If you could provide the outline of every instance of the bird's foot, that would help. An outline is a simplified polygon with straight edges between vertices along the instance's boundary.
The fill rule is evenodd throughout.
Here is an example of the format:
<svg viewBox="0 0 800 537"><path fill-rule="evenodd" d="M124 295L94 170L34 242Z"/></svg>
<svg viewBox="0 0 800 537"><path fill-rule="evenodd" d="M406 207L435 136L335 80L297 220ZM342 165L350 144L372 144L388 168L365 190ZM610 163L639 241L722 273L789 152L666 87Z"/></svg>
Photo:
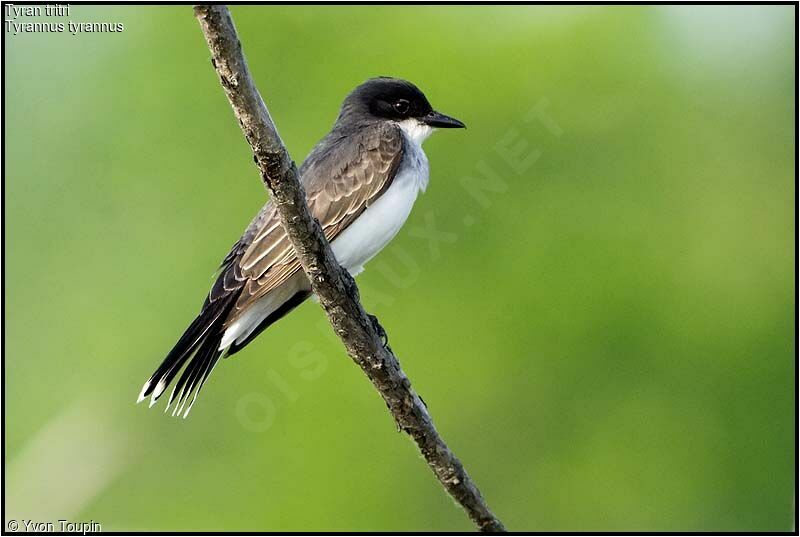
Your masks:
<svg viewBox="0 0 800 537"><path fill-rule="evenodd" d="M387 348L389 347L388 335L380 324L376 316L371 314L367 314L374 328L378 334L381 340L384 347Z"/></svg>

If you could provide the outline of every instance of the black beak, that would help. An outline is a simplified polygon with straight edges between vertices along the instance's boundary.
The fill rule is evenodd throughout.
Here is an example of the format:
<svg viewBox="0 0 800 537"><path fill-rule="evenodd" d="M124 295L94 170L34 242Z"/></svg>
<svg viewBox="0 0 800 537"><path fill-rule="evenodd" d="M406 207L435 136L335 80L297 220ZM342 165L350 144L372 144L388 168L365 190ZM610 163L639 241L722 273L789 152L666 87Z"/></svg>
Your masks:
<svg viewBox="0 0 800 537"><path fill-rule="evenodd" d="M429 126L439 128L466 128L465 124L456 119L432 110L429 114L422 118L422 121Z"/></svg>

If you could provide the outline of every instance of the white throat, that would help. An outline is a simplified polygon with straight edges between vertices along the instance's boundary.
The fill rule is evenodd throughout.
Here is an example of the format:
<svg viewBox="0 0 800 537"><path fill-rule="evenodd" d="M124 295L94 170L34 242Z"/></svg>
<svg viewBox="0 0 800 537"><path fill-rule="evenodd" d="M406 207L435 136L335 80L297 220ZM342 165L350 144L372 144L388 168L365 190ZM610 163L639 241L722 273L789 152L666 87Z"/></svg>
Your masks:
<svg viewBox="0 0 800 537"><path fill-rule="evenodd" d="M434 130L433 128L428 125L423 123L416 119L412 118L397 122L398 125L410 140L420 146Z"/></svg>

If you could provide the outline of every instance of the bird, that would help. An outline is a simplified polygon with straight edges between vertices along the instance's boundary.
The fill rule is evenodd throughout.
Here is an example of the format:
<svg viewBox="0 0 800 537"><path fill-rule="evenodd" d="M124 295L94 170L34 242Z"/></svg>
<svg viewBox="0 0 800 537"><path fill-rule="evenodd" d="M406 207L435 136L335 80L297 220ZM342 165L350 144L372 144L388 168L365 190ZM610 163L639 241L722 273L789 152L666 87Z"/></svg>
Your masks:
<svg viewBox="0 0 800 537"><path fill-rule="evenodd" d="M366 80L347 95L331 130L311 151L298 170L311 214L318 220L338 262L354 277L363 271L365 265L393 239L406 221L420 192L425 191L429 178L429 163L421 144L437 128L466 128L463 122L434 110L423 92L413 83L399 78L378 77ZM186 419L201 389L220 359L238 353L267 328L286 315L312 295L311 285L279 220L275 205L268 200L223 260L215 280L198 314L141 389L137 403L150 398L150 408L160 399L177 375L181 373L168 398L165 411Z"/></svg>

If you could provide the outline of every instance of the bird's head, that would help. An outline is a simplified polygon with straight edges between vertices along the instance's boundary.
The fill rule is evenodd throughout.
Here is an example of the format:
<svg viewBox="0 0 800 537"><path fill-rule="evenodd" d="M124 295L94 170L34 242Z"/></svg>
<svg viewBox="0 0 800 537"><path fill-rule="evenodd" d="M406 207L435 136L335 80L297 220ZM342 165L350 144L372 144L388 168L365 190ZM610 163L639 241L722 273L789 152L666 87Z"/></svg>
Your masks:
<svg viewBox="0 0 800 537"><path fill-rule="evenodd" d="M464 123L434 110L425 96L414 84L401 79L386 77L378 77L366 81L354 89L343 102L341 118L352 115L373 120L386 120L396 122L412 137L424 139L434 128L465 128Z"/></svg>

